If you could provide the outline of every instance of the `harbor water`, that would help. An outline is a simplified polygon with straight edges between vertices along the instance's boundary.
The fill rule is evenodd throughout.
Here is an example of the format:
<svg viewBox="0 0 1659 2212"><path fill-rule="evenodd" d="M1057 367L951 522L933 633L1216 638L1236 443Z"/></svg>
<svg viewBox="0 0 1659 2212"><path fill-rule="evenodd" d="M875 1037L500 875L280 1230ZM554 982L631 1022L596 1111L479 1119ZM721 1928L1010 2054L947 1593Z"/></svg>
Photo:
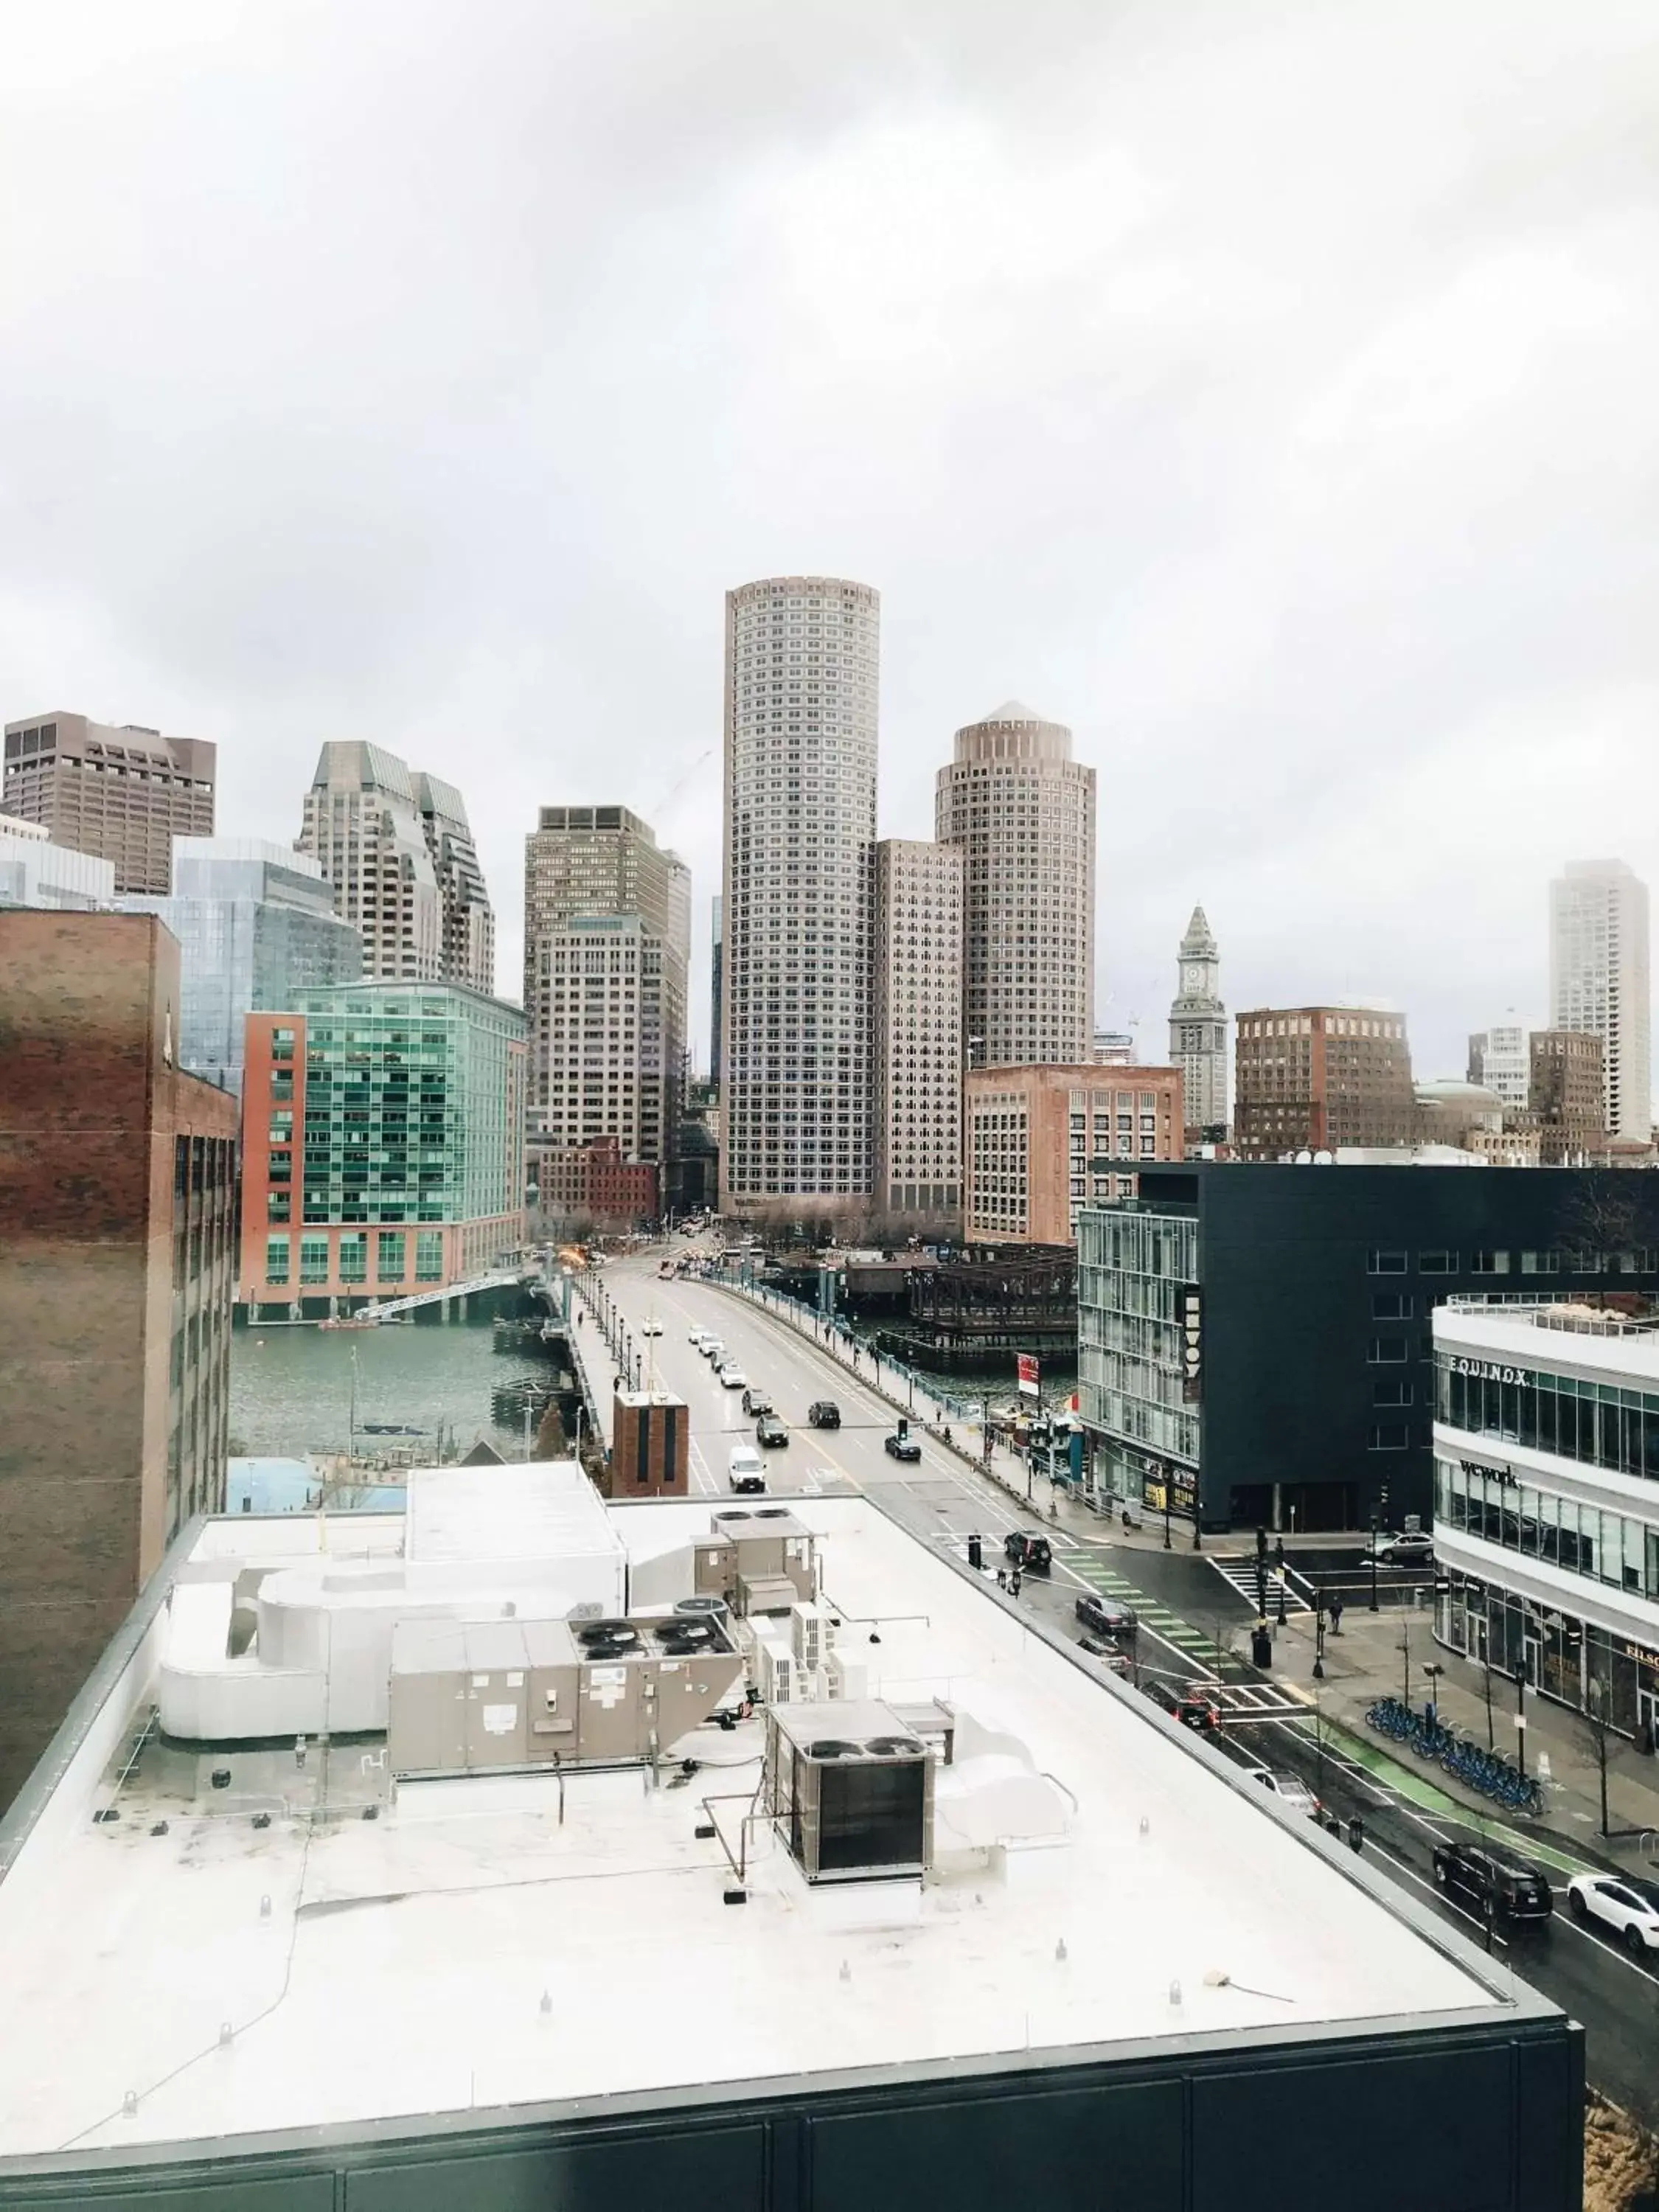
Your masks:
<svg viewBox="0 0 1659 2212"><path fill-rule="evenodd" d="M446 1326L388 1325L362 1330L319 1330L313 1327L248 1328L232 1334L230 1430L232 1454L289 1455L346 1451L351 1426L355 1369L356 1443L360 1453L422 1444L421 1437L371 1433L396 1425L422 1431L435 1460L441 1425L461 1455L485 1437L507 1457L524 1457L526 1442L521 1427L503 1429L491 1420L491 1389L520 1377L546 1379L549 1363L532 1353L495 1353L490 1324L481 1321Z"/></svg>

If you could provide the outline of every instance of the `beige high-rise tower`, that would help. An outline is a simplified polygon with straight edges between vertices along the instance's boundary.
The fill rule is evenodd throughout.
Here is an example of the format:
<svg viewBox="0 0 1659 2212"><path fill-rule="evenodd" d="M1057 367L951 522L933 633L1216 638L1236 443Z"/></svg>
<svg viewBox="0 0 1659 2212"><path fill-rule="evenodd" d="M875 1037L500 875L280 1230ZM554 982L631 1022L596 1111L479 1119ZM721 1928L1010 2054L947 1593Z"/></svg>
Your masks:
<svg viewBox="0 0 1659 2212"><path fill-rule="evenodd" d="M413 778L403 760L371 743L347 740L324 743L312 786L306 794L301 832L295 848L317 860L334 889L336 913L362 931L365 977L396 981L444 981L445 904Z"/></svg>
<svg viewBox="0 0 1659 2212"><path fill-rule="evenodd" d="M955 760L938 772L935 830L939 843L961 847L964 855L965 1046L969 1066L1087 1063L1092 1038L1096 804L1095 770L1073 761L1071 732L1012 702L955 734Z"/></svg>
<svg viewBox="0 0 1659 2212"><path fill-rule="evenodd" d="M877 845L874 1033L876 1056L875 1205L893 1221L936 1231L960 1224L963 1051L962 1016L963 854L958 848L924 842L888 838Z"/></svg>
<svg viewBox="0 0 1659 2212"><path fill-rule="evenodd" d="M833 578L796 576L762 580L726 596L721 1196L723 1210L787 1222L866 1212L872 1188L873 1079L871 1018L879 626L879 596L866 586Z"/></svg>
<svg viewBox="0 0 1659 2212"><path fill-rule="evenodd" d="M58 711L5 725L3 775L0 812L45 828L58 846L112 861L116 894L168 895L172 842L174 836L211 836L215 825L216 746L210 741L170 738L140 726L106 726L79 714Z"/></svg>

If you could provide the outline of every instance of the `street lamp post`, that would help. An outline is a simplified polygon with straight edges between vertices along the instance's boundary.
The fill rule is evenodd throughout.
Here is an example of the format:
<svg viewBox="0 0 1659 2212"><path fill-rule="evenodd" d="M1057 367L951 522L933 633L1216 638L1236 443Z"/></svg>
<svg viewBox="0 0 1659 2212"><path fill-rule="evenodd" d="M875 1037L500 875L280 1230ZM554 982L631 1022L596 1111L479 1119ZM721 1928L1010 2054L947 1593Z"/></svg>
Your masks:
<svg viewBox="0 0 1659 2212"><path fill-rule="evenodd" d="M1323 1663L1326 1628L1326 1614L1322 1592L1316 1590L1316 1638L1313 1672L1314 1680L1324 1680L1324 1667Z"/></svg>
<svg viewBox="0 0 1659 2212"><path fill-rule="evenodd" d="M1373 1613L1379 1611L1377 1580L1377 1550L1379 1540L1379 1523L1376 1510L1373 1508L1370 1522L1370 1590L1369 1608Z"/></svg>
<svg viewBox="0 0 1659 2212"><path fill-rule="evenodd" d="M1163 1474L1164 1520L1164 1523L1163 1549L1169 1550L1172 1548L1170 1517L1172 1482L1171 1471L1167 1466Z"/></svg>
<svg viewBox="0 0 1659 2212"><path fill-rule="evenodd" d="M1526 1730L1525 1693L1527 1680L1522 1662L1517 1665L1516 1678L1517 1694L1516 1736L1517 1743L1517 1765L1520 1774L1524 1778L1526 1774Z"/></svg>

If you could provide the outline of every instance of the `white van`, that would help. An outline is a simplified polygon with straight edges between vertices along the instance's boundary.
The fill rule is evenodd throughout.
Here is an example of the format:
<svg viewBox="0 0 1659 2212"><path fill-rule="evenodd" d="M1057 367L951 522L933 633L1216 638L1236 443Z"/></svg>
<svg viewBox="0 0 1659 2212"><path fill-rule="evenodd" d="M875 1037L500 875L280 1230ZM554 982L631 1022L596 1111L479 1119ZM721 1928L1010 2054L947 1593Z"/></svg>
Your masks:
<svg viewBox="0 0 1659 2212"><path fill-rule="evenodd" d="M767 1490L767 1480L764 1462L758 1450L751 1445L737 1446L731 1451L728 1460L728 1478L732 1492L738 1493L764 1493Z"/></svg>

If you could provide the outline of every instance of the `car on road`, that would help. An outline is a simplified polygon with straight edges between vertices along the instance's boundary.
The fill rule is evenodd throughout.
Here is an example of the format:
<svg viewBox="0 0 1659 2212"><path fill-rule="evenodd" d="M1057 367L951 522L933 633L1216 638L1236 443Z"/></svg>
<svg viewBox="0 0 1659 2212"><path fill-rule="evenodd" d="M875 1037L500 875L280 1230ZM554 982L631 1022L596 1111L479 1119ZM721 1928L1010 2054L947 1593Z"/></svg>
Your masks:
<svg viewBox="0 0 1659 2212"><path fill-rule="evenodd" d="M1165 1676L1148 1674L1142 1676L1140 1686L1144 1691L1183 1725L1199 1733L1214 1733L1221 1728L1221 1712L1206 1686L1201 1683L1182 1683Z"/></svg>
<svg viewBox="0 0 1659 2212"><path fill-rule="evenodd" d="M767 1392L758 1386L750 1385L744 1388L742 1403L744 1413L755 1416L775 1412L773 1402Z"/></svg>
<svg viewBox="0 0 1659 2212"><path fill-rule="evenodd" d="M1594 1921L1615 1932L1633 1955L1651 1957L1659 1953L1659 1881L1620 1874L1617 1875L1584 1875L1573 1877L1568 1884L1569 1907L1581 1923Z"/></svg>
<svg viewBox="0 0 1659 2212"><path fill-rule="evenodd" d="M1413 1532L1401 1534L1383 1534L1377 1539L1374 1547L1368 1548L1364 1556L1364 1563L1369 1564L1373 1556L1380 1565L1394 1566L1431 1566L1433 1563L1433 1538L1427 1532Z"/></svg>
<svg viewBox="0 0 1659 2212"><path fill-rule="evenodd" d="M1288 1772L1263 1766L1255 1766L1245 1770L1248 1778L1279 1799L1291 1809L1316 1819L1321 1815L1322 1808L1315 1792L1299 1778Z"/></svg>
<svg viewBox="0 0 1659 2212"><path fill-rule="evenodd" d="M1005 1536L1005 1553L1011 1564L1024 1573L1049 1574L1052 1569L1052 1549L1048 1539L1041 1535L1033 1535L1023 1530L1012 1530Z"/></svg>
<svg viewBox="0 0 1659 2212"><path fill-rule="evenodd" d="M718 1379L722 1387L727 1389L739 1389L746 1387L746 1378L743 1371L735 1363L728 1361L717 1367Z"/></svg>
<svg viewBox="0 0 1659 2212"><path fill-rule="evenodd" d="M661 1322L654 1317L648 1316L641 1322L641 1334L642 1337L652 1338L660 1338L664 1333Z"/></svg>
<svg viewBox="0 0 1659 2212"><path fill-rule="evenodd" d="M700 1348L703 1355L717 1369L725 1362L726 1350L722 1341L711 1336L706 1339Z"/></svg>
<svg viewBox="0 0 1659 2212"><path fill-rule="evenodd" d="M764 1493L768 1488L764 1463L758 1451L752 1446L745 1444L733 1448L728 1457L728 1479L732 1492L741 1494Z"/></svg>
<svg viewBox="0 0 1659 2212"><path fill-rule="evenodd" d="M1121 1642L1133 1642L1138 1630L1138 1617L1131 1607L1113 1598L1089 1591L1077 1599L1074 1607L1075 1619L1093 1633Z"/></svg>
<svg viewBox="0 0 1659 2212"><path fill-rule="evenodd" d="M809 1407L807 1418L810 1425L815 1428L838 1430L841 1425L841 1413L837 1404L831 1401L817 1401Z"/></svg>
<svg viewBox="0 0 1659 2212"><path fill-rule="evenodd" d="M1522 1925L1547 1926L1552 1917L1553 1899L1548 1881L1541 1869L1501 1846L1486 1841L1474 1845L1451 1840L1434 1844L1431 1866L1437 1887L1478 1917Z"/></svg>
<svg viewBox="0 0 1659 2212"><path fill-rule="evenodd" d="M902 1462L913 1463L921 1462L921 1455L920 1442L906 1431L894 1431L884 1437L884 1449L889 1455Z"/></svg>
<svg viewBox="0 0 1659 2212"><path fill-rule="evenodd" d="M1128 1656L1113 1643L1088 1634L1078 1638L1079 1650L1100 1661L1113 1673L1127 1674L1130 1666Z"/></svg>
<svg viewBox="0 0 1659 2212"><path fill-rule="evenodd" d="M696 1349L702 1352L710 1340L710 1333L701 1325L692 1327L688 1332L687 1341Z"/></svg>
<svg viewBox="0 0 1659 2212"><path fill-rule="evenodd" d="M789 1441L789 1433L782 1420L772 1411L761 1414L756 1424L757 1443L766 1448L787 1447Z"/></svg>

